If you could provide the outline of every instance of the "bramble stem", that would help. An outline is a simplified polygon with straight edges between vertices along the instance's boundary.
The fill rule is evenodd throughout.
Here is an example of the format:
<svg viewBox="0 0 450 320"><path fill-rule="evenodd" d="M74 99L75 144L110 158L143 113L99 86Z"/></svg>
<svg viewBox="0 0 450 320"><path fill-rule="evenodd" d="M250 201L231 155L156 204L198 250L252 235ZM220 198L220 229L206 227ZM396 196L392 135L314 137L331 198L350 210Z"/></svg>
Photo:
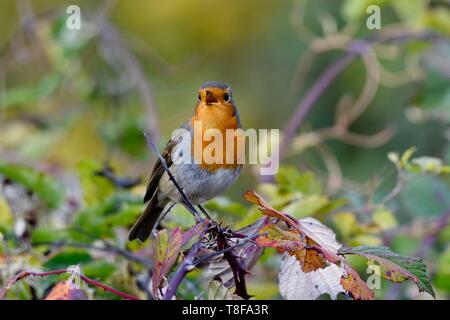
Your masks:
<svg viewBox="0 0 450 320"><path fill-rule="evenodd" d="M21 271L20 273L8 280L6 286L0 292L0 300L4 299L7 292L15 283L27 277L32 276L36 276L43 277L53 275L57 275L65 273L72 273L67 269L59 269L45 272ZM102 283L87 277L83 275L79 275L81 279L88 284L101 288L106 291L114 294L128 300L141 300L136 297L120 291Z"/></svg>

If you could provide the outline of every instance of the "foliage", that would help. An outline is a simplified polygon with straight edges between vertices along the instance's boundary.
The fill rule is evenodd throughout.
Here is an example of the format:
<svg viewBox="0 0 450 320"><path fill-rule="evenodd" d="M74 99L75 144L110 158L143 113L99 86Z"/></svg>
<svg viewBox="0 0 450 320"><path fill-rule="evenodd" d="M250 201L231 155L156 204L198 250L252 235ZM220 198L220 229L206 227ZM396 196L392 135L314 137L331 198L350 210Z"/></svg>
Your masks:
<svg viewBox="0 0 450 320"><path fill-rule="evenodd" d="M450 299L450 148L449 31L450 12L445 1L378 0L231 2L221 8L218 24L210 24L210 12L217 10L213 2L198 4L176 0L172 6L156 1L117 2L113 8L92 4L82 6L84 29L72 32L65 27L65 10L59 2L49 1L44 5L34 0L28 12L22 12L26 6L17 6L20 21L10 14L13 5L6 1L0 5L0 27L10 32L0 32L0 291L0 297L7 299L344 299ZM129 242L126 234L143 210L142 198L154 154L146 146L143 130L161 147L174 129L192 114L198 84L215 78L231 83L244 127L284 128L280 141L282 166L275 177L260 177L254 167L245 167L239 181L227 193L204 204L213 219L196 224L189 210L177 204L162 222L156 234L147 243ZM382 30L368 30L365 24L368 4L380 5L382 16ZM380 288L369 287L372 267L379 267Z"/></svg>

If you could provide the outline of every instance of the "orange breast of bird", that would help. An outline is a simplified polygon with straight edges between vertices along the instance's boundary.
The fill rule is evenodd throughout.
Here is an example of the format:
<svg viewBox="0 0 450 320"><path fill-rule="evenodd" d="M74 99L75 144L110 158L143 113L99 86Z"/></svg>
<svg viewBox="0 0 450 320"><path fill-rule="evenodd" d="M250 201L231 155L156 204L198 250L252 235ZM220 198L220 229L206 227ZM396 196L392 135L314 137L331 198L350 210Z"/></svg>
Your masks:
<svg viewBox="0 0 450 320"><path fill-rule="evenodd" d="M240 165L238 160L241 159L245 150L245 142L241 130L235 130L239 128L239 122L237 118L234 114L234 107L221 105L207 106L202 108L198 108L192 120L192 127L197 121L197 126L201 122L201 130L194 130L194 139L198 144L196 149L195 142L192 145L192 153L201 168L213 172L221 168L233 170L237 169ZM221 134L222 144L215 141L216 137L209 137L205 134L209 128L218 130ZM233 137L227 139L227 130L229 131L228 134L233 133ZM213 163L210 159L214 159Z"/></svg>

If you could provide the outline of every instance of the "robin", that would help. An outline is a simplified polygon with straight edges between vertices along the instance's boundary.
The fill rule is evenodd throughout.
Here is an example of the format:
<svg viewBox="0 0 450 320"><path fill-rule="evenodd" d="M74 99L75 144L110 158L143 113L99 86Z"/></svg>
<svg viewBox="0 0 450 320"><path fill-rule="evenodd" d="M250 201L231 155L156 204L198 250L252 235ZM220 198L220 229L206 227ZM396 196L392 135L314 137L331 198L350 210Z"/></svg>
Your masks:
<svg viewBox="0 0 450 320"><path fill-rule="evenodd" d="M206 214L201 204L213 198L227 190L236 180L240 173L242 165L238 159L238 143L234 143L234 148L227 148L228 140L223 141L222 146L211 153L216 161L205 161L204 152L212 142L204 140L204 133L209 129L214 129L225 136L227 131L241 129L239 116L233 100L231 88L226 84L219 82L206 82L199 88L198 100L193 117L181 126L190 133L187 144L191 149L191 155L192 161L190 163L174 161L181 156L186 147L179 135L173 134L162 154L172 175L181 189L192 204L198 206ZM148 238L165 208L171 208L176 202L187 206L183 197L169 176L159 159L154 166L151 174L144 199L144 203L149 202L143 213L131 229L128 240L138 239L143 242ZM200 152L194 147L199 140ZM202 130L194 130L199 123Z"/></svg>

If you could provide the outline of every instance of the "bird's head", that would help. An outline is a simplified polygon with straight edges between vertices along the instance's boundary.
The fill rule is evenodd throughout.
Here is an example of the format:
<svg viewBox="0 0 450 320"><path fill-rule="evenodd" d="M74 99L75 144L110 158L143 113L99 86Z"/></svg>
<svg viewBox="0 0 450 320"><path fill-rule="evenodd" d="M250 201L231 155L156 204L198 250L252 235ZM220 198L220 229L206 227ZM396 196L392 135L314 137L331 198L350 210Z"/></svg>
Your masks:
<svg viewBox="0 0 450 320"><path fill-rule="evenodd" d="M199 103L211 106L211 105L216 104L220 104L224 105L228 104L232 104L232 95L231 88L227 84L220 82L206 82L199 88L198 101Z"/></svg>
<svg viewBox="0 0 450 320"><path fill-rule="evenodd" d="M231 88L227 84L220 82L206 82L199 88L198 97L198 101L195 110L195 119L203 121L211 127L218 126L221 122L226 124L230 122L236 122L239 127L240 125L239 116L233 100Z"/></svg>

